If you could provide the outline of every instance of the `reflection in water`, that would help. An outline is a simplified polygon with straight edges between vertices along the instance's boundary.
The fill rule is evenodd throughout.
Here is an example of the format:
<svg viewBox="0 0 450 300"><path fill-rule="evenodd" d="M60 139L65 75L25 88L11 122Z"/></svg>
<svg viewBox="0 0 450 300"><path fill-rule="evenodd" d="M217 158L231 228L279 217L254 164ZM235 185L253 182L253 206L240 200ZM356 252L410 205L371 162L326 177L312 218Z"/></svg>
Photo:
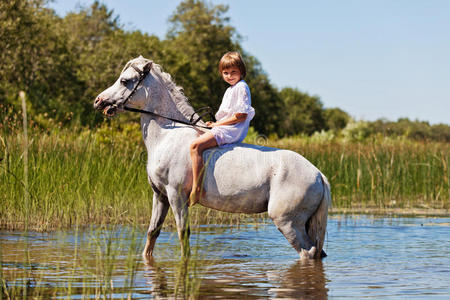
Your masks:
<svg viewBox="0 0 450 300"><path fill-rule="evenodd" d="M268 292L273 292L277 298L313 299L325 299L327 296L326 280L322 261L318 261L298 260L297 262L292 264L286 271L280 272L268 271L268 277L271 282L279 282L279 287L270 288Z"/></svg>
<svg viewBox="0 0 450 300"><path fill-rule="evenodd" d="M156 298L164 298L169 297L170 293L168 281L168 276L165 270L156 263L154 259L150 259L152 260L146 262L145 267L145 271L142 275L147 279L147 283L149 288L149 293L153 295Z"/></svg>
<svg viewBox="0 0 450 300"><path fill-rule="evenodd" d="M271 298L294 299L324 299L328 297L356 298L375 297L402 298L407 297L426 298L433 296L449 298L450 288L443 278L450 278L450 241L448 237L449 218L378 218L338 216L330 219L326 247L329 256L322 261L301 261L276 228L272 225L229 227L205 227L192 234L193 255L189 260L181 261L179 257L178 241L174 233L161 233L155 251L156 258L145 266L139 254L145 238L145 229L140 232L133 228L118 227L98 230L94 229L77 232L34 233L0 232L0 300L16 286L19 291L14 295L22 299L25 293L42 298L54 297L93 298L171 299L176 298L207 299L213 298L232 299L248 298L253 299Z"/></svg>
<svg viewBox="0 0 450 300"><path fill-rule="evenodd" d="M203 298L220 296L226 299L241 299L244 294L246 298L260 298L265 296L270 298L321 299L327 298L327 292L325 275L322 261L296 261L285 269L262 269L258 271L241 269L237 270L224 269L219 272L213 267L209 270L203 267L208 263L192 260L177 264L174 270L168 271L175 266L158 263L153 260L146 266L146 272L144 276L148 279L149 291L155 298L165 298L172 294L184 295L199 294ZM192 273L195 264L204 266L196 271L200 277L193 278L188 275ZM222 261L221 264L235 265L236 261ZM169 278L175 273L175 278ZM168 285L172 280L173 286Z"/></svg>

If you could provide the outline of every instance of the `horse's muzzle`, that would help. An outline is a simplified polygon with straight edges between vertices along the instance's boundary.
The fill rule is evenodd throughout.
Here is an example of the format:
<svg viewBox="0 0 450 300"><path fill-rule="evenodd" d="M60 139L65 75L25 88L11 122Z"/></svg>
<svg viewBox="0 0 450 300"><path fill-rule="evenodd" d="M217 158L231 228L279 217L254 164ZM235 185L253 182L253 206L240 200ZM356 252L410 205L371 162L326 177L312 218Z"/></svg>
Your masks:
<svg viewBox="0 0 450 300"><path fill-rule="evenodd" d="M99 96L95 99L94 104L94 109L101 110L107 105L107 104L102 97Z"/></svg>
<svg viewBox="0 0 450 300"><path fill-rule="evenodd" d="M101 97L97 97L94 102L94 109L101 111L106 116L111 117L115 115L118 110L118 109L117 105L112 104L107 101L106 101Z"/></svg>
<svg viewBox="0 0 450 300"><path fill-rule="evenodd" d="M103 114L108 117L110 117L114 116L117 111L117 107L115 106L108 106L103 110Z"/></svg>

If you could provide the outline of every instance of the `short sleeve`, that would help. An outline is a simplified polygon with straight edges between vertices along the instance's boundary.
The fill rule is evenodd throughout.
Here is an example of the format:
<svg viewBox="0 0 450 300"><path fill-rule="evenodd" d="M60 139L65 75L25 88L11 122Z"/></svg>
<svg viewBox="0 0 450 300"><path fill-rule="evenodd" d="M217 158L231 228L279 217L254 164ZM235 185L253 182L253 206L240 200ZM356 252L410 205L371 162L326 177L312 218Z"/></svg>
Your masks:
<svg viewBox="0 0 450 300"><path fill-rule="evenodd" d="M236 113L242 113L249 114L254 110L251 106L251 98L250 91L246 83L244 82L240 82L235 86L236 90L234 94L235 102L233 106L233 111Z"/></svg>

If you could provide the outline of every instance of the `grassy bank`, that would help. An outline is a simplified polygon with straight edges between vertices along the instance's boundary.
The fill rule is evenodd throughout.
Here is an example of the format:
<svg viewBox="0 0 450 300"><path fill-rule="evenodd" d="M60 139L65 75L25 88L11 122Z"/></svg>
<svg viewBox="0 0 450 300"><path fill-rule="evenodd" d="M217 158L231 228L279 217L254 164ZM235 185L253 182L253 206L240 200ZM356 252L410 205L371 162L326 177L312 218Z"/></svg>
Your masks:
<svg viewBox="0 0 450 300"><path fill-rule="evenodd" d="M22 130L3 130L0 143L0 228L25 228L46 229L77 225L118 223L148 223L151 213L151 190L147 181L145 166L147 155L141 139L138 124L131 123L115 131L105 126L96 130L67 129L48 132L32 129L26 138ZM290 149L303 155L324 172L331 182L334 208L432 208L449 209L449 165L450 145L445 143L429 143L382 139L356 143L349 143L342 141L319 141L309 138L290 138L277 140L263 140L269 146ZM195 223L240 223L246 216L217 212L196 206L192 211L191 220ZM168 225L173 224L173 218L169 216ZM260 215L253 218L265 217Z"/></svg>
<svg viewBox="0 0 450 300"><path fill-rule="evenodd" d="M54 130L50 132L33 130L29 133L27 142L21 130L4 131L0 138L0 228L16 229L21 228L30 228L41 230L78 225L121 223L128 224L148 224L151 214L152 200L152 192L147 180L145 165L147 160L147 153L143 144L138 124L121 127L121 131L114 131L106 126L93 131L76 129ZM191 210L191 223L217 223L238 224L243 218L238 214L229 214L198 207ZM173 227L174 221L170 211L165 225Z"/></svg>
<svg viewBox="0 0 450 300"><path fill-rule="evenodd" d="M343 141L329 141L323 142L310 139L284 139L268 142L269 145L293 150L303 155L320 169L328 178L332 186L333 204L336 208L368 207L384 209L389 208L437 208L448 209L450 196L448 166L450 155L450 144L446 143L424 142L415 142L408 140L400 140L380 138L356 143L351 143Z"/></svg>

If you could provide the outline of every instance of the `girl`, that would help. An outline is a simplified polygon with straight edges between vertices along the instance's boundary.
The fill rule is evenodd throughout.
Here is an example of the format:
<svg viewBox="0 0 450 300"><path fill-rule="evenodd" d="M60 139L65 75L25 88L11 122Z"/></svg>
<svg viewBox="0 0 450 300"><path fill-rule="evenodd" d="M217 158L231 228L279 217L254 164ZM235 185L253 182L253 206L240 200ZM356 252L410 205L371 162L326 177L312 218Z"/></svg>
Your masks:
<svg viewBox="0 0 450 300"><path fill-rule="evenodd" d="M227 52L221 59L219 63L219 71L224 81L231 85L226 91L219 109L215 116L218 122L207 122L207 126L212 128L210 132L206 132L195 139L190 146L190 154L192 163L193 179L192 189L189 199L189 206L195 205L198 202L201 195L201 185L199 182L204 165L202 155L204 150L216 146L221 146L225 144L236 143L243 141L248 132L249 124L255 113L254 109L251 106L251 96L249 88L244 79L246 72L244 61L238 52Z"/></svg>

